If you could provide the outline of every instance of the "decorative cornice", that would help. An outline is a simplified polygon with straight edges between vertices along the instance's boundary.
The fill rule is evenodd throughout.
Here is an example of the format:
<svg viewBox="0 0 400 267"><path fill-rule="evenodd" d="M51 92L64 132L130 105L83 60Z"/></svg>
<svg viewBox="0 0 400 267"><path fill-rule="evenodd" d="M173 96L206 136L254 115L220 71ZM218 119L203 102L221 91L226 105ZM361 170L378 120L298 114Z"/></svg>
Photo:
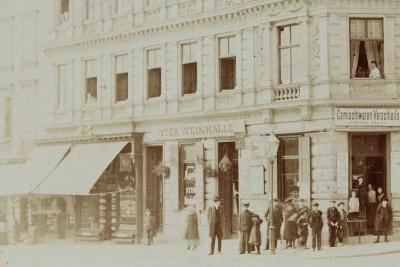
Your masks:
<svg viewBox="0 0 400 267"><path fill-rule="evenodd" d="M84 39L79 39L72 41L67 41L58 43L54 43L44 48L44 53L51 53L82 47L89 47L96 44L110 42L120 40L127 40L136 37L140 37L152 34L156 34L167 31L173 32L181 30L187 27L192 27L200 25L212 23L214 24L221 23L225 23L229 20L240 18L246 19L248 17L263 16L268 15L271 17L281 13L281 11L288 10L296 10L291 13L299 11L308 5L309 0L276 0L267 2L258 0L252 3L241 4L240 6L231 6L227 9L218 9L207 12L199 13L196 17L195 15L180 17L167 21L158 21L158 23L140 26L135 29L123 32L117 32L105 33L100 36L95 36ZM293 6L293 8L288 7Z"/></svg>

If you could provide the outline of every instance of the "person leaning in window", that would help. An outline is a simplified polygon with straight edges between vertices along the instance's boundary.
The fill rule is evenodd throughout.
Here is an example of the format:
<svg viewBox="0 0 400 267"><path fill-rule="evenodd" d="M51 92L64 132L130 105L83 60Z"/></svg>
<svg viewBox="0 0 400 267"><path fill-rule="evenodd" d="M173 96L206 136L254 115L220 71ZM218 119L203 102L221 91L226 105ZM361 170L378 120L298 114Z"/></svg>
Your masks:
<svg viewBox="0 0 400 267"><path fill-rule="evenodd" d="M380 71L377 67L377 62L375 61L371 61L371 69L370 71L369 78L374 79L381 79L381 75Z"/></svg>

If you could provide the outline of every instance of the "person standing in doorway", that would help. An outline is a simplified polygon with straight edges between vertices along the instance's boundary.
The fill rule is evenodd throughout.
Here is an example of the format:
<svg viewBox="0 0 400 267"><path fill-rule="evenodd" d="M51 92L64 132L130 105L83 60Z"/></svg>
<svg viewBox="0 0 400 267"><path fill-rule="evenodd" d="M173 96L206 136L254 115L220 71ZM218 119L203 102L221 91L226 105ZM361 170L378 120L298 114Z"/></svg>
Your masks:
<svg viewBox="0 0 400 267"><path fill-rule="evenodd" d="M318 208L319 204L318 203L314 203L312 207L312 211L310 212L309 219L309 223L311 228L312 234L312 248L314 252L316 248L321 251L321 234L323 226L322 217L322 213Z"/></svg>
<svg viewBox="0 0 400 267"><path fill-rule="evenodd" d="M273 202L273 208L272 210L270 206L265 214L265 220L267 223L267 232L266 245L265 250L269 250L270 241L269 238L269 229L271 222L274 227L275 231L274 249L275 248L277 248L277 241L281 239L281 228L283 221L283 217L282 208L280 204L278 199L274 199ZM273 212L272 216L273 221L271 221L271 213Z"/></svg>
<svg viewBox="0 0 400 267"><path fill-rule="evenodd" d="M198 246L199 242L198 221L197 213L196 212L195 206L194 204L190 206L189 205L186 221L185 239L187 242L187 249L193 249L193 250Z"/></svg>
<svg viewBox="0 0 400 267"><path fill-rule="evenodd" d="M385 242L388 242L387 236L389 227L392 217L392 212L391 208L388 203L388 201L386 198L382 198L382 203L378 206L376 214L376 220L375 225L376 227L377 239L374 243L378 243L380 238L380 234L385 236Z"/></svg>
<svg viewBox="0 0 400 267"><path fill-rule="evenodd" d="M339 212L335 206L336 201L332 200L330 202L331 206L327 209L326 215L329 228L329 246L331 247L335 247L335 246L337 231L339 224L339 220L340 216Z"/></svg>
<svg viewBox="0 0 400 267"><path fill-rule="evenodd" d="M358 195L360 207L360 216L364 218L365 218L366 214L366 209L368 197L367 187L364 181L364 180L363 176L359 176L358 179L358 187L357 185L358 191Z"/></svg>
<svg viewBox="0 0 400 267"><path fill-rule="evenodd" d="M383 191L382 187L378 187L377 192L378 193L377 196L377 201L378 203L376 204L380 204L382 202L382 198L383 200L386 196L384 192Z"/></svg>
<svg viewBox="0 0 400 267"><path fill-rule="evenodd" d="M371 184L368 184L368 193L367 212L367 224L368 230L369 232L373 231L377 205L377 200L376 191L373 189Z"/></svg>
<svg viewBox="0 0 400 267"><path fill-rule="evenodd" d="M308 207L304 205L305 200L304 199L300 199L298 205L298 210L297 208L298 214L297 223L298 227L299 245L300 248L307 249L307 244L308 230L308 219L310 211Z"/></svg>
<svg viewBox="0 0 400 267"><path fill-rule="evenodd" d="M214 254L215 240L216 239L218 239L218 253L221 253L222 247L222 236L223 236L221 224L222 222L222 217L220 205L222 200L218 197L214 197L214 206L210 207L208 210L207 218L208 220L209 232L209 236L211 239L211 243L209 256Z"/></svg>
<svg viewBox="0 0 400 267"><path fill-rule="evenodd" d="M246 252L250 254L249 239L251 229L253 224L251 219L252 219L253 214L249 209L249 201L248 203L247 201L243 203L243 209L239 216L239 254L243 254Z"/></svg>
<svg viewBox="0 0 400 267"><path fill-rule="evenodd" d="M360 206L356 191L352 191L352 195L350 199L349 200L349 215L348 215L350 220L357 218L360 210L359 206Z"/></svg>
<svg viewBox="0 0 400 267"><path fill-rule="evenodd" d="M148 246L152 244L153 243L153 239L155 228L155 219L153 215L151 213L150 209L146 209L144 219L144 227L147 238L147 244Z"/></svg>

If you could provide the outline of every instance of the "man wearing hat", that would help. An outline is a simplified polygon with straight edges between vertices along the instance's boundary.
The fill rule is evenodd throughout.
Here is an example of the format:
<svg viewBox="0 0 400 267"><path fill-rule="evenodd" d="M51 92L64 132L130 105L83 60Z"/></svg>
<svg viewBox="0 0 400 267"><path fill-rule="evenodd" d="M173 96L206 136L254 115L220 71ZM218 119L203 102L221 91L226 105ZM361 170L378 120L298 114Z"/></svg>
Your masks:
<svg viewBox="0 0 400 267"><path fill-rule="evenodd" d="M248 243L251 229L253 224L252 221L252 217L254 214L250 211L249 210L249 202L244 200L243 205L243 209L240 214L239 217L239 254L243 254L247 251L249 254L251 251L250 247Z"/></svg>
<svg viewBox="0 0 400 267"><path fill-rule="evenodd" d="M214 200L214 205L208 209L208 215L209 235L211 239L211 244L209 256L214 254L215 240L217 237L218 241L218 253L221 253L222 245L222 234L223 236L221 225L222 221L222 217L220 205L221 200L219 197L215 197Z"/></svg>
<svg viewBox="0 0 400 267"><path fill-rule="evenodd" d="M310 211L308 207L304 205L305 201L304 199L300 199L298 205L298 216L297 221L299 241L299 247L302 248L306 248L308 233L308 219Z"/></svg>
<svg viewBox="0 0 400 267"><path fill-rule="evenodd" d="M269 250L269 242L270 244L269 235L269 227L271 223L275 228L275 233L274 248L278 247L277 246L277 240L281 239L281 234L280 232L281 226L283 222L283 217L282 208L279 204L279 200L274 198L273 203L273 211L271 211L271 207L269 207L265 214L265 220L267 223L267 240L265 250ZM271 212L273 212L272 221L271 220Z"/></svg>
<svg viewBox="0 0 400 267"><path fill-rule="evenodd" d="M315 252L316 246L318 250L321 250L321 234L323 226L322 217L322 213L318 208L319 204L315 202L312 206L312 209L309 216L309 222L312 232L312 247Z"/></svg>
<svg viewBox="0 0 400 267"><path fill-rule="evenodd" d="M337 231L339 224L340 214L336 207L335 206L336 201L332 200L330 202L331 206L327 209L326 215L329 228L329 246L331 247L335 247L336 237Z"/></svg>

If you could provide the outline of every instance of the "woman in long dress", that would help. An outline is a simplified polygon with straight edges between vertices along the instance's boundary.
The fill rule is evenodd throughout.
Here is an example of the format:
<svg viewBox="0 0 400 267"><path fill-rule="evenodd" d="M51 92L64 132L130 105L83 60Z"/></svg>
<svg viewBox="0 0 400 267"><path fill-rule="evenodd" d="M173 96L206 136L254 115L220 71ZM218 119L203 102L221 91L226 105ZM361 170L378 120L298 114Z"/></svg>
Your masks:
<svg viewBox="0 0 400 267"><path fill-rule="evenodd" d="M284 239L286 240L286 248L293 247L294 249L295 245L295 240L297 237L297 219L298 215L294 206L292 203L289 203L286 208L285 219Z"/></svg>
<svg viewBox="0 0 400 267"><path fill-rule="evenodd" d="M189 206L188 211L186 218L186 224L185 235L184 237L187 242L187 250L192 249L194 250L199 244L198 220L195 205L191 205L193 206Z"/></svg>

